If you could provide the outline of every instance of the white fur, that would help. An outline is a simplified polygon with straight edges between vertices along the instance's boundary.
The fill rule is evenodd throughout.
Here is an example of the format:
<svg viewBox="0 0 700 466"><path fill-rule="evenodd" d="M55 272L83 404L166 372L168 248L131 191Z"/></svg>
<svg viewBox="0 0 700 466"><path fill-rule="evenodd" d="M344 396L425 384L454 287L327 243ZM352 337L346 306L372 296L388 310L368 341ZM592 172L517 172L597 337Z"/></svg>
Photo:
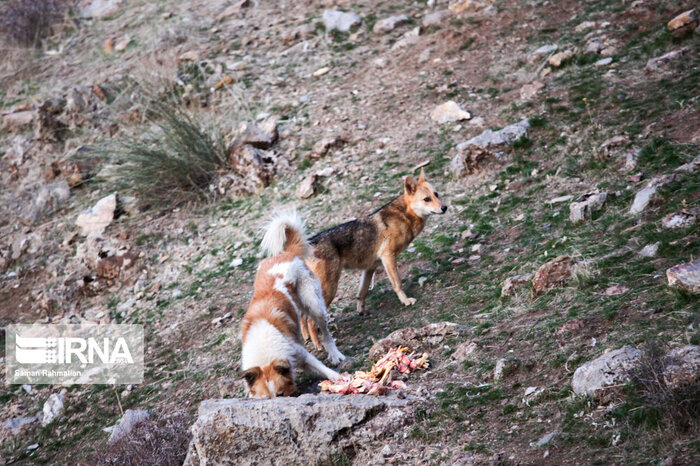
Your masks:
<svg viewBox="0 0 700 466"><path fill-rule="evenodd" d="M269 256L275 256L283 252L286 244L286 237L285 230L287 227L295 229L303 239L305 236L303 221L295 210L292 210L279 213L273 216L268 224L260 246L262 251Z"/></svg>
<svg viewBox="0 0 700 466"><path fill-rule="evenodd" d="M292 365L296 362L297 351L295 342L280 332L279 330L266 320L257 320L249 329L244 343L242 348L241 363L241 369L246 370L253 367L263 367L269 364L276 359L288 359Z"/></svg>

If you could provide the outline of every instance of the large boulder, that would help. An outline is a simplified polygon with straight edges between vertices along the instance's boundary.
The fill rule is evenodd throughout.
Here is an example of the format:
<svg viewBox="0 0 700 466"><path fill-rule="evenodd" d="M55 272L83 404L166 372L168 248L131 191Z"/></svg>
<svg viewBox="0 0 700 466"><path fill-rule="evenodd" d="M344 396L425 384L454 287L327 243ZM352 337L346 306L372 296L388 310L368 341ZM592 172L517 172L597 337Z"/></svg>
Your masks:
<svg viewBox="0 0 700 466"><path fill-rule="evenodd" d="M673 349L666 355L667 363L663 373L664 380L668 387L675 389L687 385L695 383L700 379L700 346L694 345L687 345L683 347Z"/></svg>
<svg viewBox="0 0 700 466"><path fill-rule="evenodd" d="M201 403L196 421L191 428L192 438L184 466L212 464L318 464L328 462L333 455L357 450L365 442L376 445L376 439L409 422L414 416L410 413L413 402L393 395L380 397L327 394L318 395L307 394L297 397L282 397L269 400L243 399L208 400Z"/></svg>
<svg viewBox="0 0 700 466"><path fill-rule="evenodd" d="M370 359L375 361L380 359L387 351L398 346L407 346L413 351L419 352L428 351L433 347L441 344L446 338L457 336L468 333L468 327L450 322L436 322L420 328L416 328L410 327L397 330L386 337L378 341L370 348L369 355Z"/></svg>
<svg viewBox="0 0 700 466"><path fill-rule="evenodd" d="M323 23L327 31L337 30L343 32L347 32L353 27L362 23L362 19L357 14L350 12L345 12L338 10L324 10L322 17Z"/></svg>
<svg viewBox="0 0 700 466"><path fill-rule="evenodd" d="M700 259L699 259L692 262L681 264L668 269L666 272L669 286L682 289L692 293L700 293Z"/></svg>
<svg viewBox="0 0 700 466"><path fill-rule="evenodd" d="M551 288L564 285L569 280L572 275L574 267L576 263L570 256L560 256L542 265L537 271L532 281L535 294L538 294Z"/></svg>
<svg viewBox="0 0 700 466"><path fill-rule="evenodd" d="M577 369L574 373L572 381L572 389L576 395L596 396L606 389L614 386L618 386L629 382L629 371L637 365L643 353L631 346L624 346L622 348L608 352L596 359L588 362Z"/></svg>

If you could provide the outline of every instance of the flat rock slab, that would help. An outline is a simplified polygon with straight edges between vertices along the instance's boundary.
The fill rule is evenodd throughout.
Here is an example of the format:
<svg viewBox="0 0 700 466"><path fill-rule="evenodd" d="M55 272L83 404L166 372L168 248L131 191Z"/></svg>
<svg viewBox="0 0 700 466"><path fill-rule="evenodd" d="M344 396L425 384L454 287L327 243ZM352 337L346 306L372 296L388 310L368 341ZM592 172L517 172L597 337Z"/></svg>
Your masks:
<svg viewBox="0 0 700 466"><path fill-rule="evenodd" d="M572 381L572 388L575 394L580 395L595 396L604 389L627 383L629 379L629 371L637 365L643 353L631 346L625 346L619 349L607 352L598 358L584 364L575 371Z"/></svg>
<svg viewBox="0 0 700 466"><path fill-rule="evenodd" d="M669 286L676 288L681 288L693 293L700 293L700 259L692 262L678 265L668 269L666 273Z"/></svg>
<svg viewBox="0 0 700 466"><path fill-rule="evenodd" d="M361 395L307 394L297 397L282 397L269 400L239 399L207 400L200 404L197 420L191 428L192 438L184 465L227 464L259 464L263 465L318 464L327 461L330 456L352 446L356 447L363 439L372 439L401 425L401 420L412 419L412 415L404 411L411 402L393 395L378 397Z"/></svg>
<svg viewBox="0 0 700 466"><path fill-rule="evenodd" d="M357 14L350 12L345 12L338 10L324 10L322 17L323 23L327 31L336 30L343 32L348 32L352 27L362 23L362 19Z"/></svg>

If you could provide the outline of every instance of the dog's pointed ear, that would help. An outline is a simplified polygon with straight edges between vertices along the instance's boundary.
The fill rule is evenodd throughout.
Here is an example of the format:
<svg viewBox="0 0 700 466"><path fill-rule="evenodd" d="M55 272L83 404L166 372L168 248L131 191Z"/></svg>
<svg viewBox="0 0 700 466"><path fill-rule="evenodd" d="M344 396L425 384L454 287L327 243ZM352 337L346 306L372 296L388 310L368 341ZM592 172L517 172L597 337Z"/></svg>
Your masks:
<svg viewBox="0 0 700 466"><path fill-rule="evenodd" d="M423 183L426 181L425 178L424 168L422 166L421 169L419 178L418 183Z"/></svg>
<svg viewBox="0 0 700 466"><path fill-rule="evenodd" d="M291 375L291 365L289 361L285 359L275 359L271 364L273 368L276 372L282 376L287 376Z"/></svg>
<svg viewBox="0 0 700 466"><path fill-rule="evenodd" d="M404 185L406 193L410 194L414 194L417 188L417 183L415 179L411 176L410 175L405 178Z"/></svg>
<svg viewBox="0 0 700 466"><path fill-rule="evenodd" d="M260 367L254 367L246 370L240 375L247 383L248 387L252 387L255 382L262 372Z"/></svg>

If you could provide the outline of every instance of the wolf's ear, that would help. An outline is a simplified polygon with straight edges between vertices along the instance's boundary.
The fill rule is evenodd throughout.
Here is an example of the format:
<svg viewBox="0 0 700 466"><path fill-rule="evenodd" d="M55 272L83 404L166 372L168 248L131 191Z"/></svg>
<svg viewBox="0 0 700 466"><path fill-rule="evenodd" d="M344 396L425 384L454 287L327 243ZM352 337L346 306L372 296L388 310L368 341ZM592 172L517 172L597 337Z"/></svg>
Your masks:
<svg viewBox="0 0 700 466"><path fill-rule="evenodd" d="M425 178L424 168L422 167L421 166L421 170L419 178L418 183L423 183L426 181Z"/></svg>
<svg viewBox="0 0 700 466"><path fill-rule="evenodd" d="M259 367L254 367L244 371L241 376L246 382L249 387L252 387L255 382L262 372Z"/></svg>
<svg viewBox="0 0 700 466"><path fill-rule="evenodd" d="M408 176L405 178L404 185L406 193L410 194L414 194L417 188L417 183L415 179L411 176Z"/></svg>

